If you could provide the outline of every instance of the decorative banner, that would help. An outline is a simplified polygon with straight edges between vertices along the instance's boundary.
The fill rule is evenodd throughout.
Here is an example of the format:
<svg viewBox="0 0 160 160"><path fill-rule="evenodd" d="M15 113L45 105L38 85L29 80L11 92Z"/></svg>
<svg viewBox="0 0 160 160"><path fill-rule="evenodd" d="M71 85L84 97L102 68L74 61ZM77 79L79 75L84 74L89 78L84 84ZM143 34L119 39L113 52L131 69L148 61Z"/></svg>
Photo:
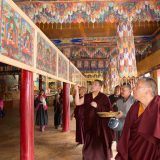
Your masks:
<svg viewBox="0 0 160 160"><path fill-rule="evenodd" d="M69 63L68 62L63 56L59 55L58 56L58 77L63 78L68 80L68 65Z"/></svg>
<svg viewBox="0 0 160 160"><path fill-rule="evenodd" d="M109 72L110 74L110 90L112 94L114 91L115 86L119 85L120 84L120 80L118 72L118 55L116 52L111 55L110 56Z"/></svg>
<svg viewBox="0 0 160 160"><path fill-rule="evenodd" d="M96 0L98 1L78 2L27 2L17 3L22 10L36 23L61 23L59 24L68 23L100 23L104 22L115 23L119 21L127 20L127 19L135 21L159 21L160 19L160 5L159 0L137 1L107 1L100 1Z"/></svg>
<svg viewBox="0 0 160 160"><path fill-rule="evenodd" d="M110 74L108 66L107 65L108 70L107 71L103 73L104 87L104 92L108 94L112 93L111 92L111 83Z"/></svg>
<svg viewBox="0 0 160 160"><path fill-rule="evenodd" d="M118 72L118 58L117 49L115 48L113 49L109 52L108 57L107 55L108 61L106 63L106 69L103 73L104 85L104 92L108 94L110 94L114 92L114 89L116 85L119 85L120 81L119 75Z"/></svg>
<svg viewBox="0 0 160 160"><path fill-rule="evenodd" d="M97 43L97 42L101 42L102 43L98 43L99 49L101 47L105 47L108 43L115 44L116 44L116 38L114 37L82 37L84 38L80 37L78 38L69 38L57 39L53 39L52 42L57 46L61 47L62 44L62 46L64 45L67 47L65 48L66 50L69 49L70 51L70 45L73 44L75 46L74 44L87 44L87 46L92 47L92 46L94 47Z"/></svg>
<svg viewBox="0 0 160 160"><path fill-rule="evenodd" d="M136 61L135 54L135 49L134 40L133 31L131 23L132 22L126 21L122 22L120 22L117 29L118 36L117 45L119 54L118 58L119 64L119 73L121 78L127 78L136 77L137 75Z"/></svg>

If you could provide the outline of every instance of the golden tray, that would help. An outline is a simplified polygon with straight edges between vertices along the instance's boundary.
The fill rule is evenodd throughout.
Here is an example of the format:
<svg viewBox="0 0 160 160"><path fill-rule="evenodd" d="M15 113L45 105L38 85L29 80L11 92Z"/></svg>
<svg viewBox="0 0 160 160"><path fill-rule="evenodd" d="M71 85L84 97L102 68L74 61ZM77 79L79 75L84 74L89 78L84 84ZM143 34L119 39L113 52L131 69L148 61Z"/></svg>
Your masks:
<svg viewBox="0 0 160 160"><path fill-rule="evenodd" d="M112 112L97 112L98 116L101 117L114 117L118 115L120 113L118 112L114 112L110 111Z"/></svg>

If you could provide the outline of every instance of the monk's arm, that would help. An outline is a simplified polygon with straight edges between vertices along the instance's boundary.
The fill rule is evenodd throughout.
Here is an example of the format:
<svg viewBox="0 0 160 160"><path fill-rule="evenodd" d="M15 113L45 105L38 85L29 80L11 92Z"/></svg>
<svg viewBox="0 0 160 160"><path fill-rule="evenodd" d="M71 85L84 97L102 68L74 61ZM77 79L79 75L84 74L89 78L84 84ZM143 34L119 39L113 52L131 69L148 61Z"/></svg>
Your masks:
<svg viewBox="0 0 160 160"><path fill-rule="evenodd" d="M75 93L76 91L75 96L75 102L76 106L84 104L84 97L80 98L79 95L79 90L78 86L75 86Z"/></svg>

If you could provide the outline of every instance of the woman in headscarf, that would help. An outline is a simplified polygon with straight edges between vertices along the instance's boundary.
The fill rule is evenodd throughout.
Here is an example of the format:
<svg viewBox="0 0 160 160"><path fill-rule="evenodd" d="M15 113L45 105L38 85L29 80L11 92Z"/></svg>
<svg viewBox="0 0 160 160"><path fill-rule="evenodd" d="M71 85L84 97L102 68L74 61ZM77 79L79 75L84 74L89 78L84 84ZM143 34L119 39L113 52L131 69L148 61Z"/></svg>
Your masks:
<svg viewBox="0 0 160 160"><path fill-rule="evenodd" d="M40 127L40 131L44 132L45 128L45 127L48 123L48 115L47 111L48 107L46 103L46 96L44 92L44 90L41 90L38 97L36 99L36 108L37 112L36 117L36 125L39 125Z"/></svg>

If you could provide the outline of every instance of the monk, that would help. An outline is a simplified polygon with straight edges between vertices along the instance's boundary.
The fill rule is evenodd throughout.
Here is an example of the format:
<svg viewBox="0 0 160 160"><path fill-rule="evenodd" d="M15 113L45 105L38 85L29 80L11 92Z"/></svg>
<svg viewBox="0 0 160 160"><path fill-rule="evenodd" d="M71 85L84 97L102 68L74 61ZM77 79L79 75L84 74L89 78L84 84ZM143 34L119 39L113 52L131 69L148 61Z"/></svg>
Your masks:
<svg viewBox="0 0 160 160"><path fill-rule="evenodd" d="M146 77L144 78L139 79L133 91L134 97L134 98L138 101L133 104L128 113L125 122L121 137L118 144L118 153L115 159L118 160L159 160L160 158L160 96L157 95L157 86L155 81L151 78Z"/></svg>
<svg viewBox="0 0 160 160"><path fill-rule="evenodd" d="M84 105L79 105L81 106L76 106L74 112L74 116L76 120L76 142L78 142L78 144L84 144ZM86 95L87 89L85 87L81 87L79 91L79 94L80 98L84 97L85 93Z"/></svg>
<svg viewBox="0 0 160 160"><path fill-rule="evenodd" d="M117 105L116 104L117 100L121 98L120 93L121 87L118 85L117 85L114 90L114 94L110 95L109 97L112 107L113 105L113 109L116 113L118 110Z"/></svg>
<svg viewBox="0 0 160 160"><path fill-rule="evenodd" d="M75 97L75 101L76 105L80 105L84 104L84 128L85 132L84 137L84 144L82 154L83 152L83 160L110 160L112 155L111 152L111 146L113 138L113 133L107 124L109 119L107 118L100 118L97 114L97 112L107 112L111 111L111 105L108 97L104 94L99 91L101 91L102 83L100 80L95 80L92 85L92 92L88 94L84 94L86 95L82 98L79 98L79 89L77 84L75 87L76 93Z"/></svg>

